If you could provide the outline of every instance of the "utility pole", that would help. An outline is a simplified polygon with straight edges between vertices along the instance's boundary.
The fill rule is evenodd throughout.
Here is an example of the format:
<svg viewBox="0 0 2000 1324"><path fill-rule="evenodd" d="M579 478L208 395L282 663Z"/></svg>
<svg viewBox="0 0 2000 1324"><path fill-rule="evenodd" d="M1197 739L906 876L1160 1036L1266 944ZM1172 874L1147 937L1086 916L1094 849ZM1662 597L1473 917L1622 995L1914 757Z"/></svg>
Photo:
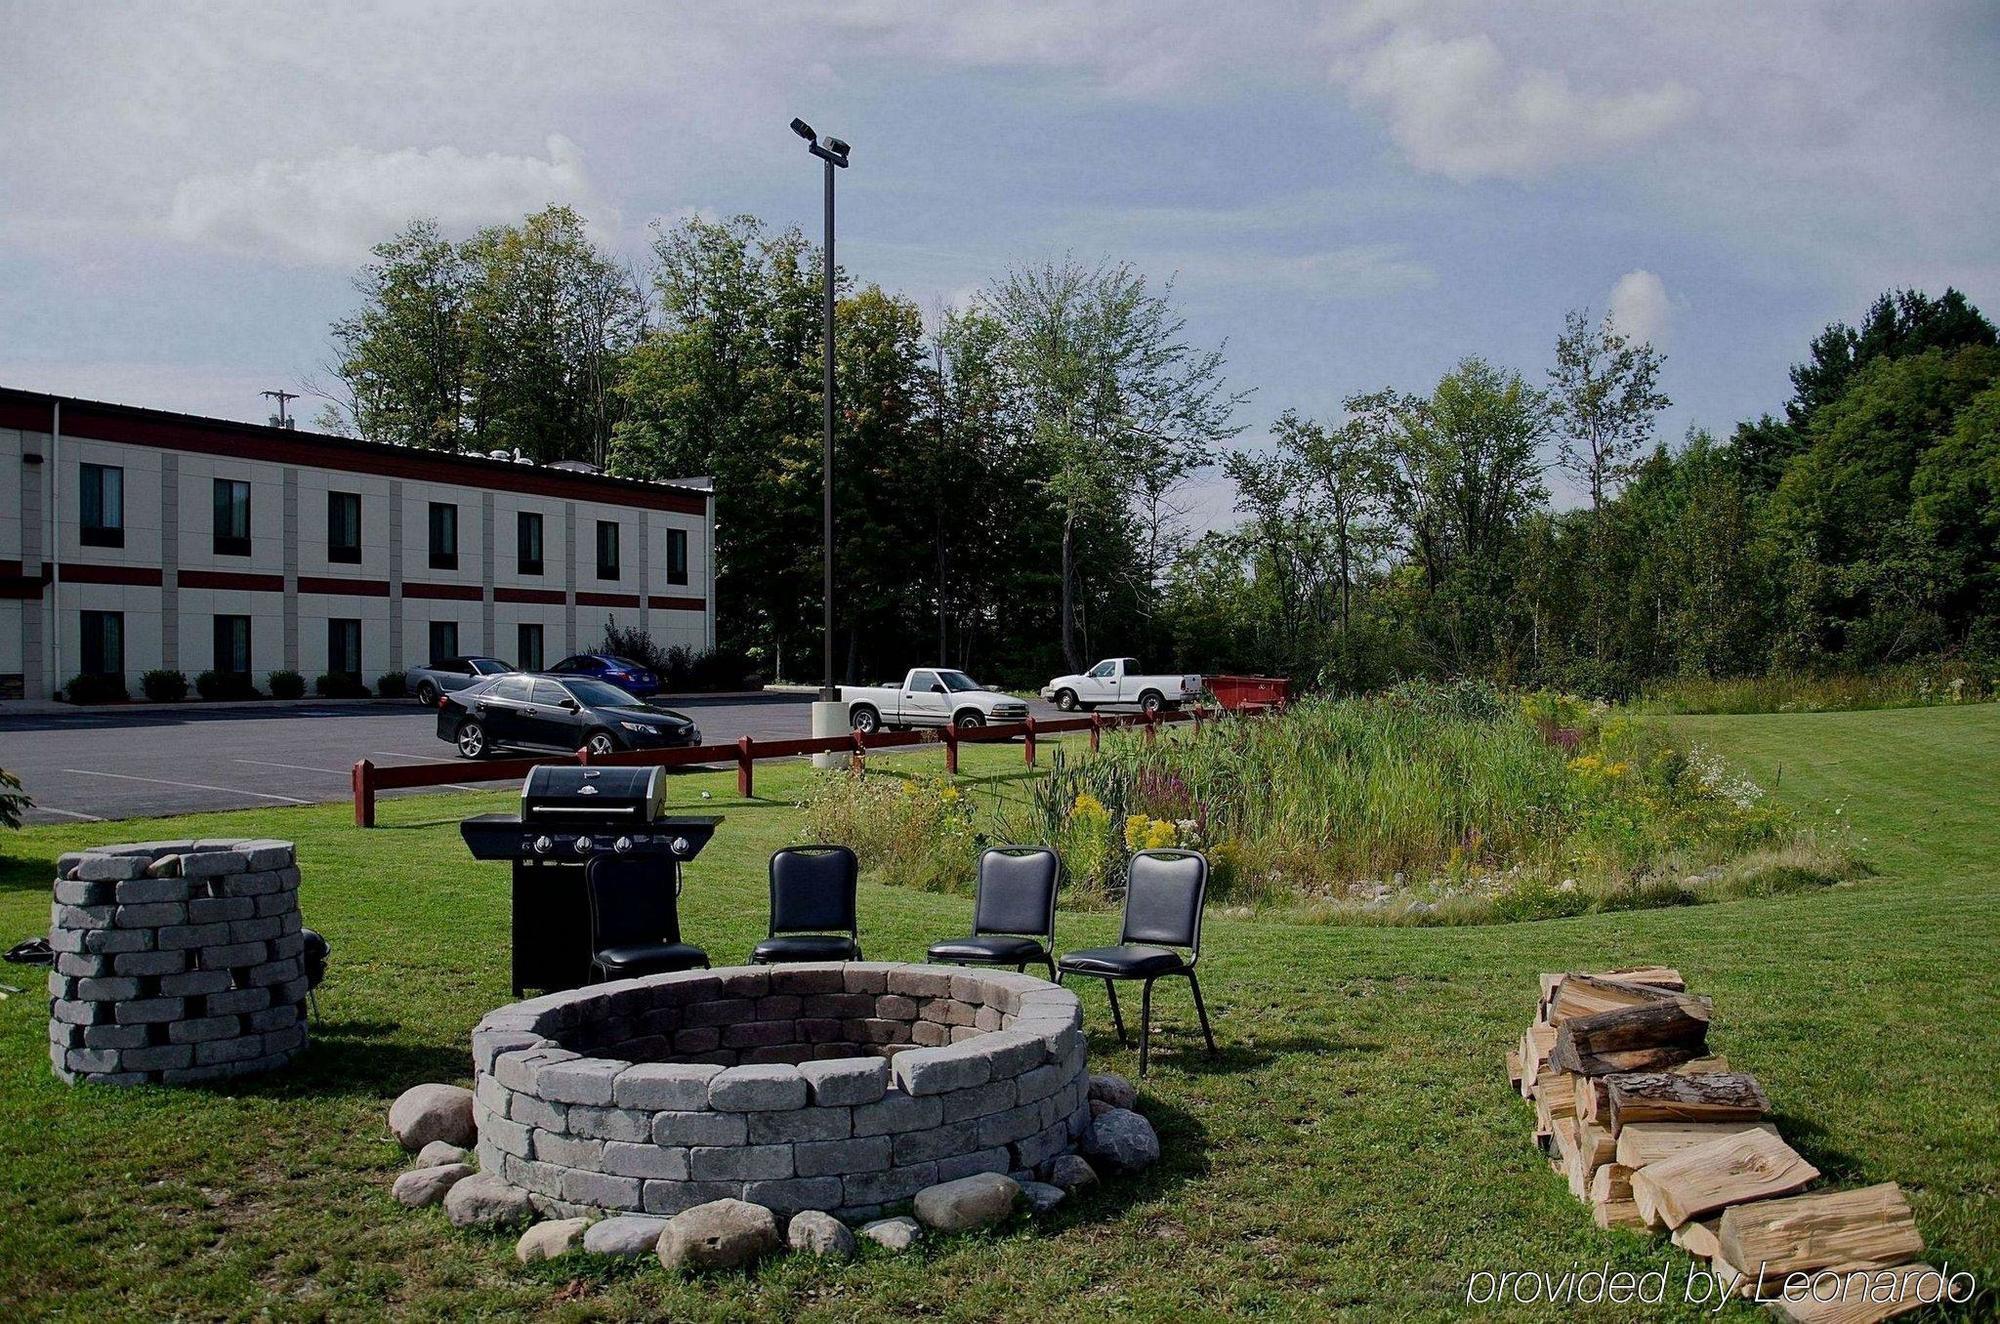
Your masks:
<svg viewBox="0 0 2000 1324"><path fill-rule="evenodd" d="M276 399L278 412L271 420L271 424L282 429L293 429L294 425L288 414L288 402L300 398L298 394L279 389L259 392L263 397Z"/></svg>

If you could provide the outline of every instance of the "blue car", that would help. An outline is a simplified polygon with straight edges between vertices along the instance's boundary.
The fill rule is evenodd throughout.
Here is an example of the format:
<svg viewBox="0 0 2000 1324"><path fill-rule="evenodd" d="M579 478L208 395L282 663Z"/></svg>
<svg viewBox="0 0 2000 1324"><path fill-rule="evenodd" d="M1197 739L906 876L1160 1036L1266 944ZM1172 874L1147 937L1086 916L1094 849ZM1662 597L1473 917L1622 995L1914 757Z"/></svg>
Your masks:
<svg viewBox="0 0 2000 1324"><path fill-rule="evenodd" d="M560 676L574 676L595 678L616 686L636 696L645 696L659 693L663 687L658 674L635 661L614 655L590 653L574 655L565 658L549 669L549 673Z"/></svg>

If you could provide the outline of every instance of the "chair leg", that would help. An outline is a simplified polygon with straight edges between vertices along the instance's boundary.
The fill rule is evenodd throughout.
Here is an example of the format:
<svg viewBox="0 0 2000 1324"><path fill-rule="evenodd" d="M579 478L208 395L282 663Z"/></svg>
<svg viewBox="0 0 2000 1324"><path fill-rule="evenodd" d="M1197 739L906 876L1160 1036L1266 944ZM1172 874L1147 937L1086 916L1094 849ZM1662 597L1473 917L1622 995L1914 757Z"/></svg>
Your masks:
<svg viewBox="0 0 2000 1324"><path fill-rule="evenodd" d="M1206 1040L1209 1053L1213 1056L1219 1053L1213 1036L1196 974L1190 969L1188 976L1201 1027Z"/></svg>
<svg viewBox="0 0 2000 1324"><path fill-rule="evenodd" d="M1121 1046L1126 1046L1128 1042L1115 988L1115 982L1110 979L1105 979L1107 992L1116 1030Z"/></svg>
<svg viewBox="0 0 2000 1324"><path fill-rule="evenodd" d="M1060 985L1061 981L1061 976L1052 957L1044 956L1043 961L1047 965L1050 981Z"/></svg>
<svg viewBox="0 0 2000 1324"><path fill-rule="evenodd" d="M1140 1053L1139 1075L1142 1080L1147 1074L1150 1032L1150 1001L1154 980L1150 978L1145 980L1142 989L1142 1017L1139 1037Z"/></svg>

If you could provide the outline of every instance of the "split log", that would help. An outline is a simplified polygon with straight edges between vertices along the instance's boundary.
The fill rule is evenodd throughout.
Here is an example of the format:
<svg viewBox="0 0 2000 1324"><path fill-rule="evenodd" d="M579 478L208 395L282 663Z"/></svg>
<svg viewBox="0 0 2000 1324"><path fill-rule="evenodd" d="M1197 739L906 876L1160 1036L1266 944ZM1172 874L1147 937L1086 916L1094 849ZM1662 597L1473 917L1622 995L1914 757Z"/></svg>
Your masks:
<svg viewBox="0 0 2000 1324"><path fill-rule="evenodd" d="M1510 1049L1505 1055L1505 1063L1509 1088L1518 1091L1522 1082L1522 1062L1520 1052Z"/></svg>
<svg viewBox="0 0 2000 1324"><path fill-rule="evenodd" d="M1706 1055L1706 1040L1711 1014L1709 999L1666 994L1657 1000L1565 1020L1559 1027L1549 1061L1552 1067L1589 1076L1675 1065Z"/></svg>
<svg viewBox="0 0 2000 1324"><path fill-rule="evenodd" d="M1642 984L1677 992L1685 991L1686 986L1678 970L1661 966L1639 966L1622 969L1589 973L1580 977L1613 980L1627 983ZM1539 975L1539 1006L1546 1010L1556 990L1565 979L1572 977L1571 972L1545 973Z"/></svg>
<svg viewBox="0 0 2000 1324"><path fill-rule="evenodd" d="M1758 1129L1691 1148L1635 1171L1632 1182L1635 1203L1648 1226L1676 1228L1691 1219L1740 1203L1794 1193L1819 1176L1819 1171L1776 1136Z"/></svg>
<svg viewBox="0 0 2000 1324"><path fill-rule="evenodd" d="M1787 1274L1836 1266L1886 1268L1908 1263L1924 1253L1925 1245L1908 1203L1896 1182L1890 1182L1853 1190L1823 1192L1726 1209L1720 1219L1719 1238L1722 1251L1732 1263L1760 1266L1768 1280L1781 1280Z"/></svg>
<svg viewBox="0 0 2000 1324"><path fill-rule="evenodd" d="M1672 1243L1692 1256L1704 1260L1712 1260L1719 1252L1718 1230L1720 1218L1689 1220L1671 1233Z"/></svg>
<svg viewBox="0 0 2000 1324"><path fill-rule="evenodd" d="M1573 1146L1567 1157L1565 1172L1572 1193L1580 1200L1590 1200L1594 1175L1615 1158L1615 1139L1602 1127L1578 1121L1572 1134Z"/></svg>
<svg viewBox="0 0 2000 1324"><path fill-rule="evenodd" d="M1607 1163L1597 1168L1592 1179L1589 1195L1595 1223L1601 1228L1620 1227L1641 1228L1645 1226L1633 1198L1630 1182L1632 1170L1616 1163Z"/></svg>
<svg viewBox="0 0 2000 1324"><path fill-rule="evenodd" d="M1534 1097L1539 1115L1546 1114L1549 1118L1574 1117L1576 1103L1575 1076L1545 1068L1536 1080Z"/></svg>
<svg viewBox="0 0 2000 1324"><path fill-rule="evenodd" d="M1710 1272L1730 1295L1747 1298L1754 1292L1756 1285L1755 1275L1744 1274L1719 1253L1710 1257Z"/></svg>
<svg viewBox="0 0 2000 1324"><path fill-rule="evenodd" d="M1556 1028L1537 1021L1524 1031L1518 1050L1521 1063L1521 1092L1524 1098L1533 1098L1536 1079L1545 1067L1556 1036Z"/></svg>
<svg viewBox="0 0 2000 1324"><path fill-rule="evenodd" d="M1663 1072L1616 1075L1608 1083L1608 1103L1598 1119L1616 1135L1633 1122L1709 1122L1758 1120L1770 1111L1769 1099L1753 1076L1746 1073L1711 1073L1686 1076ZM1569 1101L1574 1108L1574 1090Z"/></svg>
<svg viewBox="0 0 2000 1324"><path fill-rule="evenodd" d="M1606 1229L1620 1227L1641 1230L1647 1226L1638 1211L1636 1203L1625 1200L1592 1205L1593 1219L1597 1227Z"/></svg>
<svg viewBox="0 0 2000 1324"><path fill-rule="evenodd" d="M1583 1121L1601 1122L1608 1118L1610 1076L1578 1077L1575 1085L1576 1115ZM1711 1074L1728 1072L1730 1068L1726 1058L1718 1055L1694 1059L1668 1069L1670 1074L1681 1075Z"/></svg>
<svg viewBox="0 0 2000 1324"><path fill-rule="evenodd" d="M1788 1296L1781 1291L1766 1303L1776 1315L1795 1324L1870 1324L1915 1310L1926 1304L1925 1294L1935 1301L1941 1289L1935 1277L1926 1283L1924 1276L1939 1273L1927 1264L1913 1263L1885 1269L1858 1269L1842 1277L1842 1289L1834 1300L1816 1301L1808 1291Z"/></svg>
<svg viewBox="0 0 2000 1324"><path fill-rule="evenodd" d="M1675 991L1644 983L1587 974L1566 975L1548 996L1546 1021L1558 1027L1570 1020L1620 1008L1641 1005L1679 996Z"/></svg>
<svg viewBox="0 0 2000 1324"><path fill-rule="evenodd" d="M1615 1161L1631 1167L1641 1168L1687 1149L1748 1130L1762 1130L1774 1136L1779 1134L1775 1124L1758 1121L1693 1123L1653 1122L1628 1124L1617 1133Z"/></svg>

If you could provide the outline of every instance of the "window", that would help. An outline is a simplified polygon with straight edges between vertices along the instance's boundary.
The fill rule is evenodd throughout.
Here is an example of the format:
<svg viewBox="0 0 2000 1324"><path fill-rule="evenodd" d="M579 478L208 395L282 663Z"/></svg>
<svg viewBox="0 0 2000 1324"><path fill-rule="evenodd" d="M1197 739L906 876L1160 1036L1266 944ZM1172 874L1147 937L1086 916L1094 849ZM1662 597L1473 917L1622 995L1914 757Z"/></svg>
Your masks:
<svg viewBox="0 0 2000 1324"><path fill-rule="evenodd" d="M219 615L214 618L213 670L220 672L248 675L251 670L251 617L238 615Z"/></svg>
<svg viewBox="0 0 2000 1324"><path fill-rule="evenodd" d="M669 584L685 586L688 582L688 539L686 530L670 529L667 533L667 577Z"/></svg>
<svg viewBox="0 0 2000 1324"><path fill-rule="evenodd" d="M929 671L915 671L910 674L906 688L906 692L923 694L931 691L932 687L940 684L937 677L936 673Z"/></svg>
<svg viewBox="0 0 2000 1324"><path fill-rule="evenodd" d="M530 681L523 677L504 677L493 682L485 692L490 698L523 702L528 701L531 691Z"/></svg>
<svg viewBox="0 0 2000 1324"><path fill-rule="evenodd" d="M251 534L250 513L251 485L245 481L215 479L214 484L213 552L217 555L246 556L251 555Z"/></svg>
<svg viewBox="0 0 2000 1324"><path fill-rule="evenodd" d="M329 491L327 523L327 561L339 563L359 563L361 559L361 497L355 493Z"/></svg>
<svg viewBox="0 0 2000 1324"><path fill-rule="evenodd" d="M79 467L80 541L83 546L124 547L123 496L123 468L85 463Z"/></svg>
<svg viewBox="0 0 2000 1324"><path fill-rule="evenodd" d="M587 655L573 655L563 659L549 670L560 673L588 672L595 665Z"/></svg>
<svg viewBox="0 0 2000 1324"><path fill-rule="evenodd" d="M362 670L361 653L361 623L359 619L335 619L328 620L327 668L330 673L347 675L358 679Z"/></svg>
<svg viewBox="0 0 2000 1324"><path fill-rule="evenodd" d="M517 514L517 572L523 575L542 575L544 570L543 537L543 516L537 512L522 511Z"/></svg>
<svg viewBox="0 0 2000 1324"><path fill-rule="evenodd" d="M455 570L458 566L458 534L457 507L451 503L433 503L429 504L429 566L433 569Z"/></svg>
<svg viewBox="0 0 2000 1324"><path fill-rule="evenodd" d="M532 689L532 701L537 704L551 707L558 706L571 698L570 694L564 687L552 681L544 680L535 680Z"/></svg>
<svg viewBox="0 0 2000 1324"><path fill-rule="evenodd" d="M459 649L458 636L458 623L454 621L434 621L429 624L429 650L431 658L456 658Z"/></svg>
<svg viewBox="0 0 2000 1324"><path fill-rule="evenodd" d="M84 611L80 613L81 635L81 669L84 674L93 676L122 675L124 671L123 622L122 612Z"/></svg>
<svg viewBox="0 0 2000 1324"><path fill-rule="evenodd" d="M597 526L597 577L602 580L616 580L620 577L619 556L619 525L614 521L598 521Z"/></svg>
<svg viewBox="0 0 2000 1324"><path fill-rule="evenodd" d="M1112 676L1117 663L1113 660L1106 660L1094 666L1086 673L1087 677L1100 679Z"/></svg>
<svg viewBox="0 0 2000 1324"><path fill-rule="evenodd" d="M540 624L520 624L517 628L517 640L516 661L519 668L526 671L539 671L543 669L544 659L544 627Z"/></svg>

